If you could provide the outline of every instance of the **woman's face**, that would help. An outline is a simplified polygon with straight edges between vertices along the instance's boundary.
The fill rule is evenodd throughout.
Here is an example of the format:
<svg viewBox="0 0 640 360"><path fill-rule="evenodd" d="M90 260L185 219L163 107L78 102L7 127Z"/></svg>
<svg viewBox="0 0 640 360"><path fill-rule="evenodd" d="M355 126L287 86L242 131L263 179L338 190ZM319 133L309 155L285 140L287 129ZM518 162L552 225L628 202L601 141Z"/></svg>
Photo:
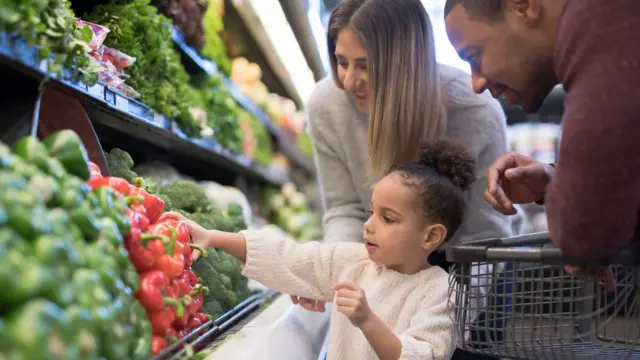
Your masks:
<svg viewBox="0 0 640 360"><path fill-rule="evenodd" d="M336 41L336 48L335 52L338 76L343 85L344 89L352 94L355 98L358 111L363 112L369 112L370 106L370 98L367 53L360 40L351 29L345 28L339 32Z"/></svg>

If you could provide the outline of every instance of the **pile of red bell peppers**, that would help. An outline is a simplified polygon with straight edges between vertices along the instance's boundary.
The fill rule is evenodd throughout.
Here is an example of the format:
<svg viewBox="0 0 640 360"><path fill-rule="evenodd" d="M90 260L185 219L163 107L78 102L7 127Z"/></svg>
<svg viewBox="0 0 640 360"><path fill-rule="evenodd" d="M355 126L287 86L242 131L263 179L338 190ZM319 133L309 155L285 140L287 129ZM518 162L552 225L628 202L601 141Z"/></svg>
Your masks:
<svg viewBox="0 0 640 360"><path fill-rule="evenodd" d="M188 228L185 222L164 213L165 205L161 199L136 185L142 185L136 181L133 185L124 179L115 177L103 177L98 166L90 162L91 175L88 184L93 189L104 187L112 188L127 200L127 216L131 224L131 229L125 240L125 246L130 260L140 275L140 285L136 297L145 308L153 329L152 348L153 354L157 354L170 343L179 339L198 328L211 319L208 315L201 312L204 296L208 292L208 288L204 287L191 269L193 248L199 250L203 257L207 255L205 250L192 243Z"/></svg>

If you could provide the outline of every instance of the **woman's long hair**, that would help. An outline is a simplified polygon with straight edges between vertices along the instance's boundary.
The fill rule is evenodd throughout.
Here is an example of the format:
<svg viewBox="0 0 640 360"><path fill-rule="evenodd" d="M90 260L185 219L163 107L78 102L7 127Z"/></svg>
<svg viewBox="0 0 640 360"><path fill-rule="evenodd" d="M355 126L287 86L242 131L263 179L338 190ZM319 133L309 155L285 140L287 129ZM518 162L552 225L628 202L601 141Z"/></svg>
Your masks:
<svg viewBox="0 0 640 360"><path fill-rule="evenodd" d="M446 117L437 67L432 26L421 0L343 0L334 10L329 21L328 46L334 80L339 87L344 88L337 74L336 41L340 31L348 28L358 36L367 52L371 106L368 123L369 176L372 181L386 172L393 166L415 161L421 142L442 138L446 131Z"/></svg>

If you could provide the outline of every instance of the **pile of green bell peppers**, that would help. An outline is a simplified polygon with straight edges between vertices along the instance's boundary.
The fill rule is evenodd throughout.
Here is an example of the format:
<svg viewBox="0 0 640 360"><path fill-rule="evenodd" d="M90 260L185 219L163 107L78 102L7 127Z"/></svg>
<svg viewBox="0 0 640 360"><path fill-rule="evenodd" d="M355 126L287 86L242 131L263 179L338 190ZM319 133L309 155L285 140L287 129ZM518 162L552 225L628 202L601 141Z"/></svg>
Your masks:
<svg viewBox="0 0 640 360"><path fill-rule="evenodd" d="M151 327L144 310L134 296L138 288L138 274L129 260L123 238L129 232L130 224L125 212L127 205L124 200L110 188L91 189L86 184L89 174L87 153L77 134L68 129L52 134L41 142L33 137L25 137L10 147L0 143L0 290L0 360L5 359L148 359L151 355Z"/></svg>

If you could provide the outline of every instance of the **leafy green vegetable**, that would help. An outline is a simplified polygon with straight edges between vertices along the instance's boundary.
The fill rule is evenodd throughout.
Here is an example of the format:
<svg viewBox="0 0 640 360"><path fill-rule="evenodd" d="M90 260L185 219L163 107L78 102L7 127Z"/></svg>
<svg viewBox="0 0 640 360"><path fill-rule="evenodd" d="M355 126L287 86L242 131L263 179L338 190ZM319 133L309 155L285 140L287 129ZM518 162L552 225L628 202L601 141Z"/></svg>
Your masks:
<svg viewBox="0 0 640 360"><path fill-rule="evenodd" d="M180 56L175 49L171 37L172 22L165 17L157 13L157 9L150 5L149 0L134 0L125 2L114 1L105 5L99 5L85 19L108 27L111 31L105 42L107 46L118 49L136 58L136 63L126 71L131 76L127 83L141 93L141 100L152 108L170 118L175 120L181 130L190 137L199 137L203 126L193 119L189 109L194 105L193 99L198 96L196 90L189 85L189 77L181 62Z"/></svg>
<svg viewBox="0 0 640 360"><path fill-rule="evenodd" d="M227 75L231 75L231 61L229 58L224 40L220 35L224 28L223 20L218 11L217 3L224 0L209 0L209 5L204 15L202 22L203 22L205 38L205 44L202 50L203 54L215 61L220 71Z"/></svg>
<svg viewBox="0 0 640 360"><path fill-rule="evenodd" d="M239 110L239 106L224 86L222 79L218 76L210 76L206 74L202 76L193 76L192 82L199 91L199 105L207 111L208 125L212 128L214 132L213 136L223 147L235 153L241 153L244 134L240 126L240 122L238 118Z"/></svg>
<svg viewBox="0 0 640 360"><path fill-rule="evenodd" d="M37 45L39 59L47 60L48 71L60 77L67 75L74 79L81 75L85 83L92 85L97 82L99 67L96 62L90 59L87 54L91 49L88 44L92 36L91 30L85 27L79 27L75 21L75 17L68 0L1 0L0 5L0 32L23 39L27 45ZM70 74L63 74L62 69L71 70Z"/></svg>

